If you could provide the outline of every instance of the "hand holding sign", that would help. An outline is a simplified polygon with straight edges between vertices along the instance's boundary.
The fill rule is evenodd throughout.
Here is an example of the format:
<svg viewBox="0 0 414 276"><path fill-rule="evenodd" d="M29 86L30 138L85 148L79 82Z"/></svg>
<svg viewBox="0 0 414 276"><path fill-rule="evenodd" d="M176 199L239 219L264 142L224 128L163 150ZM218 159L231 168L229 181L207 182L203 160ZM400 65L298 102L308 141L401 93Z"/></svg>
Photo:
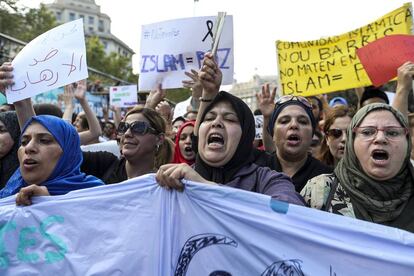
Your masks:
<svg viewBox="0 0 414 276"><path fill-rule="evenodd" d="M398 68L397 82L397 86L399 89L403 89L407 91L411 91L413 86L414 70L414 64L410 61L406 61L402 66Z"/></svg>
<svg viewBox="0 0 414 276"><path fill-rule="evenodd" d="M13 68L11 64L12 63L7 62L0 66L0 91L3 92L5 91L7 87L13 84L13 73L12 75Z"/></svg>
<svg viewBox="0 0 414 276"><path fill-rule="evenodd" d="M14 84L9 87L6 92L8 102L11 103L28 98L46 91L63 86L88 77L88 73L86 61L86 54L83 29L83 21L80 19L59 26L39 36L26 45L19 53L12 62L14 69Z"/></svg>
<svg viewBox="0 0 414 276"><path fill-rule="evenodd" d="M214 98L219 91L222 79L222 73L214 59L212 53L206 53L203 60L203 64L199 74L199 76L203 89L203 98L207 100Z"/></svg>

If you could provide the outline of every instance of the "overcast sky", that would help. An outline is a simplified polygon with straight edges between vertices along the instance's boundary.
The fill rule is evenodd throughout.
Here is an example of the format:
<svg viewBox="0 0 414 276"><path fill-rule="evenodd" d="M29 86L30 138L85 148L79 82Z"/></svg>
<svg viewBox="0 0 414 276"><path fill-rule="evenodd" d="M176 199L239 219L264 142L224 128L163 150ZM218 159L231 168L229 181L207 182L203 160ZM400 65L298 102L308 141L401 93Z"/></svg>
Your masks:
<svg viewBox="0 0 414 276"><path fill-rule="evenodd" d="M362 26L401 6L408 1L400 0L264 0L201 0L195 3L191 0L96 0L97 4L101 6L101 11L109 15L112 21L111 29L112 33L129 45L135 52L139 54L140 35L141 25L178 18L197 16L214 16L219 11L225 11L233 16L234 26L235 78L239 81L248 81L256 73L262 75L277 75L275 43L277 39L283 40L296 41L317 39L324 36L337 35ZM54 0L21 0L27 7L38 7L40 2L50 3ZM135 71L138 71L139 63L138 55L133 61Z"/></svg>

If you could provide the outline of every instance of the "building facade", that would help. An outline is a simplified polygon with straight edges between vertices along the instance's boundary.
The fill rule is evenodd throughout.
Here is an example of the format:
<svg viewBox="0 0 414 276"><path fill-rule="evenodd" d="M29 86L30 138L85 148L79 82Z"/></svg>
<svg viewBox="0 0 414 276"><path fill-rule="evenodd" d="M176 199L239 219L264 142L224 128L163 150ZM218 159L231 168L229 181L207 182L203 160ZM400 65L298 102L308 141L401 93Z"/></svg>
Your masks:
<svg viewBox="0 0 414 276"><path fill-rule="evenodd" d="M95 0L55 0L53 3L45 5L55 16L58 23L63 23L75 20L81 18L83 19L85 31L85 35L89 37L94 36L98 37L103 45L106 53L108 54L114 52L120 55L131 59L134 51L123 42L111 33L111 20L109 16L101 12L100 6L95 3Z"/></svg>
<svg viewBox="0 0 414 276"><path fill-rule="evenodd" d="M232 87L229 92L242 99L250 108L253 111L258 108L256 98L256 93L261 92L261 88L263 84L269 83L272 88L277 86L278 80L277 76L264 76L254 75L250 81L241 83L233 83Z"/></svg>

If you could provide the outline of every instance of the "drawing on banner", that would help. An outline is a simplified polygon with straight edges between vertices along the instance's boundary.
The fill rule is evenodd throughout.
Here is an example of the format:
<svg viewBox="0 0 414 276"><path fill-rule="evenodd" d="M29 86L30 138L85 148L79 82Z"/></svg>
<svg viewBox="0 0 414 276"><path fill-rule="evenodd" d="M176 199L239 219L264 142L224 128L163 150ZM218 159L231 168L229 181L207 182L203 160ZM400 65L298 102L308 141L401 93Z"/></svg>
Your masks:
<svg viewBox="0 0 414 276"><path fill-rule="evenodd" d="M59 26L39 36L26 45L18 54L12 62L14 69L14 84L6 90L7 101L11 103L37 95L46 91L66 85L88 77L88 73L86 61L86 53L83 29L83 21L80 19Z"/></svg>
<svg viewBox="0 0 414 276"><path fill-rule="evenodd" d="M186 241L180 253L176 268L174 275L177 276L185 276L188 268L192 259L196 254L197 252L206 247L214 245L229 245L234 247L238 247L238 243L233 239L227 236L218 234L207 233L201 234L193 236ZM224 272L229 275L231 275L228 272Z"/></svg>
<svg viewBox="0 0 414 276"><path fill-rule="evenodd" d="M382 37L394 34L411 34L412 20L411 3L407 3L402 7L391 12L371 23L355 30L341 35L323 38L317 40L297 42L281 41L276 42L278 64L280 81L282 93L285 95L291 94L304 96L308 96L348 89L358 87L371 86L371 82L360 61L356 53L356 50Z"/></svg>
<svg viewBox="0 0 414 276"><path fill-rule="evenodd" d="M266 269L261 275L264 276L273 275L282 276L286 275L287 276L305 276L305 275L302 270L301 265L302 261L297 259L294 259L290 260L284 260L275 262Z"/></svg>
<svg viewBox="0 0 414 276"><path fill-rule="evenodd" d="M192 69L197 70L201 67L202 61L206 52L211 50L215 28L214 23L216 17L200 17L172 20L142 26L140 71L139 86L139 91L154 89L160 82L165 89L182 87L182 80L186 79L184 72ZM232 16L227 16L222 28L222 32L220 38L220 44L215 56L217 62L223 74L222 85L231 84L233 81L233 66L234 62L233 49L233 25Z"/></svg>

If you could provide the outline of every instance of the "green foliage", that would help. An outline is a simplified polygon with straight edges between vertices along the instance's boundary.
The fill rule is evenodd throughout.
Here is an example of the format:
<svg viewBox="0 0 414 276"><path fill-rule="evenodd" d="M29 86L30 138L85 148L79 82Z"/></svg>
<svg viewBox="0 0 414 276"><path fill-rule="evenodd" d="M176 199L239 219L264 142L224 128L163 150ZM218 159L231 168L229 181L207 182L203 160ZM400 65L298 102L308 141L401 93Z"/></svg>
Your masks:
<svg viewBox="0 0 414 276"><path fill-rule="evenodd" d="M130 59L119 55L115 53L111 53L110 55L106 55L103 44L100 41L98 37L89 37L86 42L87 62L88 66L92 67L96 69L105 73L110 74L121 79L128 81L132 83L137 83L137 75L132 74L132 68L130 64Z"/></svg>
<svg viewBox="0 0 414 276"><path fill-rule="evenodd" d="M41 4L39 9L29 9L24 15L24 27L22 31L17 37L24 41L30 41L45 32L57 26L57 23L54 15L42 4Z"/></svg>
<svg viewBox="0 0 414 276"><path fill-rule="evenodd" d="M166 97L170 100L176 103L186 100L190 95L191 97L191 92L189 89L183 88L177 88L175 89L169 89L168 88Z"/></svg>
<svg viewBox="0 0 414 276"><path fill-rule="evenodd" d="M10 0L2 1L0 0L0 32L1 32L14 37L20 40L28 42L50 29L54 28L57 24L54 15L42 4L39 9L27 9L29 10L22 9L17 6L17 0Z"/></svg>

